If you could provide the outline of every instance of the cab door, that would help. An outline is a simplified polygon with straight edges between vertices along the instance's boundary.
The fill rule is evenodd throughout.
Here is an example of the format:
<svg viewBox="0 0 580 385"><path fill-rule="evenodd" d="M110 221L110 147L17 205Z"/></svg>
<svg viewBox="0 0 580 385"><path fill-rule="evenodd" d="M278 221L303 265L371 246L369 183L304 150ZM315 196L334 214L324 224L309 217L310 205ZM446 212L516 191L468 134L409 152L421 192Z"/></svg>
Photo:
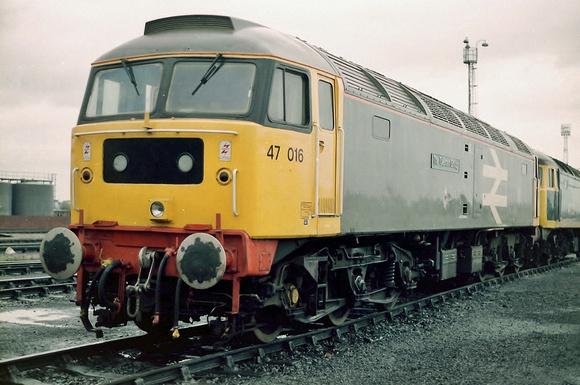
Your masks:
<svg viewBox="0 0 580 385"><path fill-rule="evenodd" d="M540 222L539 220L540 214L540 172L543 171L539 168L538 157L534 155L534 169L533 192L533 199L534 203L533 216L533 226L535 227L539 226Z"/></svg>
<svg viewBox="0 0 580 385"><path fill-rule="evenodd" d="M340 107L336 80L318 73L315 80L313 104L314 132L317 144L316 161L316 204L315 213L318 218L318 235L335 234L340 232L340 218L342 203L341 191L342 173L341 151L342 147L342 129L340 125L339 112Z"/></svg>
<svg viewBox="0 0 580 385"><path fill-rule="evenodd" d="M561 200L559 186L559 170L555 168L550 167L548 168L547 203L547 217L548 221L558 221L561 219L560 210L560 204Z"/></svg>

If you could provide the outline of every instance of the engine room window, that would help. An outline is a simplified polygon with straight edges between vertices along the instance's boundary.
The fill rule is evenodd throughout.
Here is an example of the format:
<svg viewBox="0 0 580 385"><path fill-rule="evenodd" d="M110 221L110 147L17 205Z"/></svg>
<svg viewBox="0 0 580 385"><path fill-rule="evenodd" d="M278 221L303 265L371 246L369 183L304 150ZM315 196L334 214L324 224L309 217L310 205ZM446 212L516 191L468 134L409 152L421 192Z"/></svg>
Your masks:
<svg viewBox="0 0 580 385"><path fill-rule="evenodd" d="M308 84L306 75L291 71L279 68L274 73L269 101L268 114L271 121L284 123L294 125L307 125L309 114L308 105Z"/></svg>
<svg viewBox="0 0 580 385"><path fill-rule="evenodd" d="M332 131L334 128L334 112L333 93L333 89L332 84L324 81L319 81L318 91L319 95L319 116L320 124L321 128Z"/></svg>
<svg viewBox="0 0 580 385"><path fill-rule="evenodd" d="M386 141L390 139L391 132L390 121L387 119L377 116L373 116L372 121L372 134L373 138Z"/></svg>
<svg viewBox="0 0 580 385"><path fill-rule="evenodd" d="M86 110L86 117L95 117L134 113L150 112L154 109L157 99L161 77L162 65L158 63L154 64L148 64L134 65L129 62L124 62L124 67L99 71L94 78L90 96Z"/></svg>
<svg viewBox="0 0 580 385"><path fill-rule="evenodd" d="M216 63L211 76L206 75L212 62L202 61L204 62L180 62L175 65L171 81L166 108L167 112L180 113L242 115L249 113L253 91L256 69L255 65L250 63L228 62L220 61Z"/></svg>

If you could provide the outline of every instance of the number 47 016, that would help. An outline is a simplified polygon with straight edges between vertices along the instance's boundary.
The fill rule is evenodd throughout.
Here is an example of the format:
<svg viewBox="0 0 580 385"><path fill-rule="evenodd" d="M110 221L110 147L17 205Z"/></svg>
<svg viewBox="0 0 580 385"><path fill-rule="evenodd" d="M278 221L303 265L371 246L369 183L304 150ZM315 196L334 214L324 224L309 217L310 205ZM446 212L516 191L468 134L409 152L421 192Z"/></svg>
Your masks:
<svg viewBox="0 0 580 385"><path fill-rule="evenodd" d="M302 148L297 148L289 147L287 151L287 159L291 162L295 161L301 163L304 161L304 152ZM270 146L267 152L267 157L273 160L278 160L281 150L281 146L277 145L270 145Z"/></svg>

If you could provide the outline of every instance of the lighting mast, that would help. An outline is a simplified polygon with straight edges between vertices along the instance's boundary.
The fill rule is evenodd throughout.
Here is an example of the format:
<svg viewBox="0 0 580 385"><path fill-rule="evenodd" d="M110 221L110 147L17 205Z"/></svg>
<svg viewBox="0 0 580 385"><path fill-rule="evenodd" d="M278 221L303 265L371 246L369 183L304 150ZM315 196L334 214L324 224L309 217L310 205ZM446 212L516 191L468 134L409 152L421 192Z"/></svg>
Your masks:
<svg viewBox="0 0 580 385"><path fill-rule="evenodd" d="M571 132L571 125L569 124L562 124L561 127L561 137L562 135L564 141L563 154L563 159L564 163L568 164L568 137L570 136Z"/></svg>
<svg viewBox="0 0 580 385"><path fill-rule="evenodd" d="M463 42L466 44L463 51L463 62L468 65L468 111L472 116L477 117L477 100L476 89L477 85L476 74L476 66L478 59L478 46L481 42L481 47L487 47L488 43L484 40L478 40L474 47L470 47L468 38L466 37Z"/></svg>

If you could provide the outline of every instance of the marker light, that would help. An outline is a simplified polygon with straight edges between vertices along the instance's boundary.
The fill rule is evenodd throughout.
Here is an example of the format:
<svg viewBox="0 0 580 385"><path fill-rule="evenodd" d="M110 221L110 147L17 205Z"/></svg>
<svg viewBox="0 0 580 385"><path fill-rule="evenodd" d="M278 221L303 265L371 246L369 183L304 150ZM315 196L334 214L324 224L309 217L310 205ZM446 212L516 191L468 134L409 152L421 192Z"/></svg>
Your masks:
<svg viewBox="0 0 580 385"><path fill-rule="evenodd" d="M81 171L81 178L82 182L86 183L90 183L93 179L93 173L91 169L86 167Z"/></svg>
<svg viewBox="0 0 580 385"><path fill-rule="evenodd" d="M230 183L232 179L232 171L226 168L222 168L217 172L216 177L218 183L222 185L226 185Z"/></svg>

